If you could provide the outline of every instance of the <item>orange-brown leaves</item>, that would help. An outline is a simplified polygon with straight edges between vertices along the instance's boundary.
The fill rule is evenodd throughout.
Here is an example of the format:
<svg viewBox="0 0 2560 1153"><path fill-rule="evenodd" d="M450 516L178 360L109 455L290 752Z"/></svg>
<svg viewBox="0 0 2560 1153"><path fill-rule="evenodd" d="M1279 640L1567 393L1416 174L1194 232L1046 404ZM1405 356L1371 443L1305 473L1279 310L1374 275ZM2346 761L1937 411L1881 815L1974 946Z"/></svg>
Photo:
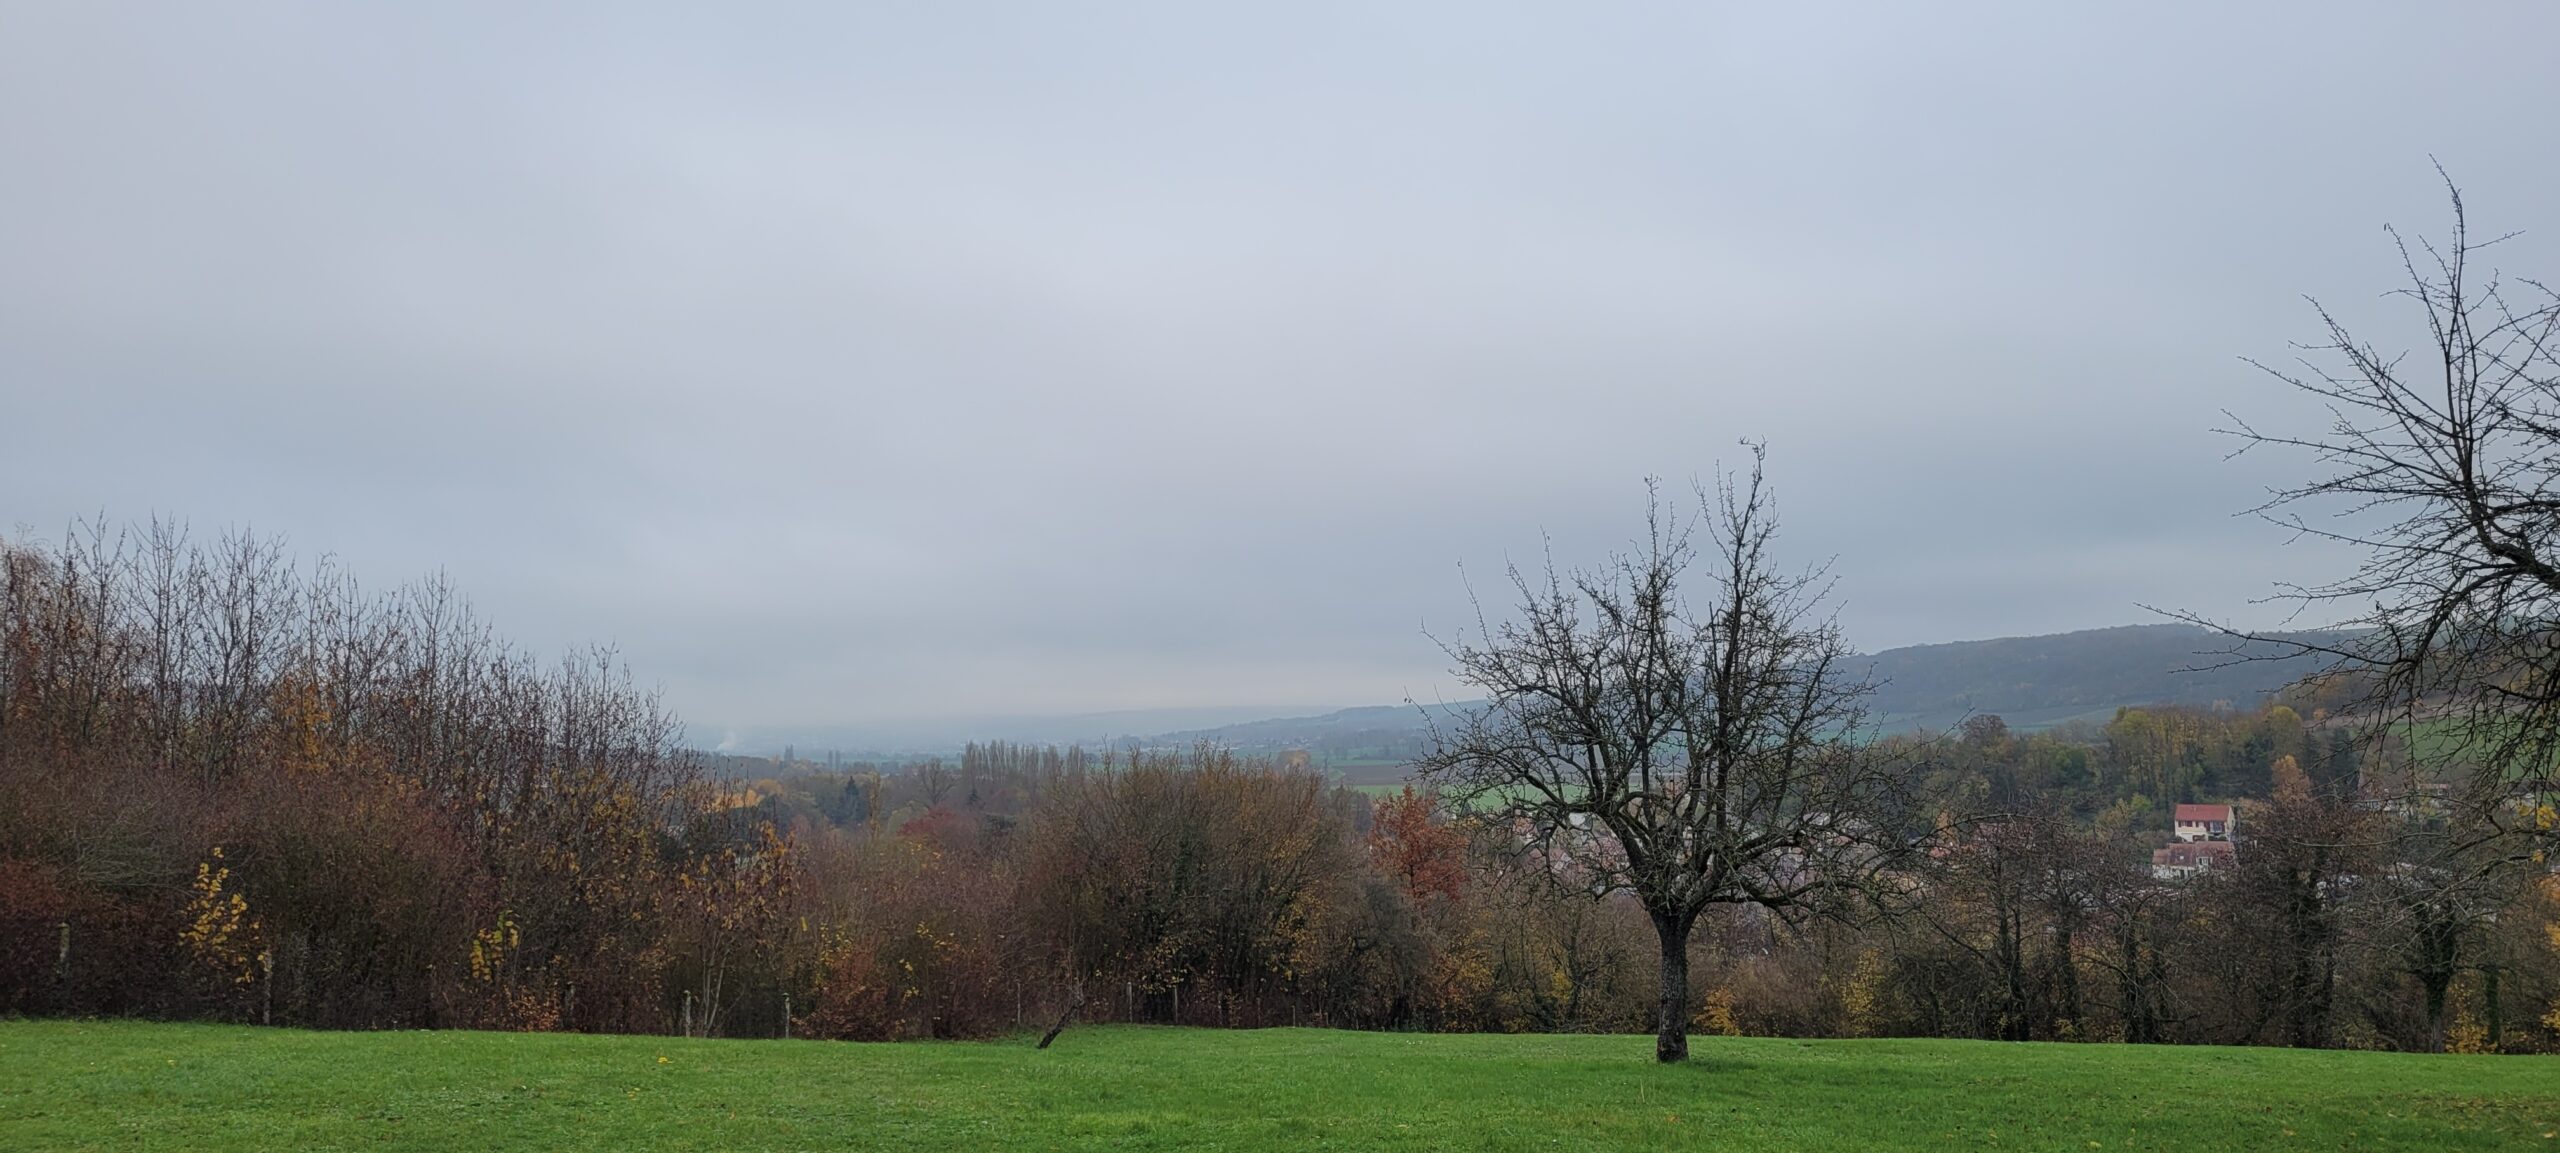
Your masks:
<svg viewBox="0 0 2560 1153"><path fill-rule="evenodd" d="M1437 797L1405 785L1401 792L1382 798L1375 804L1373 824L1367 843L1372 862L1382 871L1397 879L1408 896L1418 901L1434 896L1453 901L1460 897L1466 874L1467 835L1463 829L1437 818Z"/></svg>

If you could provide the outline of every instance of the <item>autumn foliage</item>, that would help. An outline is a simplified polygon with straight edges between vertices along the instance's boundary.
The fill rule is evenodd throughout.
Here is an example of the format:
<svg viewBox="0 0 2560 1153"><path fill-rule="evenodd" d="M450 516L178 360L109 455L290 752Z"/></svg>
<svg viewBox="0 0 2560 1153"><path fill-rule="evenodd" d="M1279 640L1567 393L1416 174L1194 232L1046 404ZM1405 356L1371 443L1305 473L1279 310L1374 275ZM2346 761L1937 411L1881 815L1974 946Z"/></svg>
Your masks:
<svg viewBox="0 0 2560 1153"><path fill-rule="evenodd" d="M201 548L167 525L117 537L96 533L53 548L0 545L0 872L21 882L0 887L0 1006L18 1011L213 1016L337 1027L663 1028L679 1015L685 987L724 990L760 965L781 895L775 842L715 803L721 791L676 744L674 722L601 651L543 665L499 642L439 583L373 594L324 566L297 569L273 544L238 535Z"/></svg>
<svg viewBox="0 0 2560 1153"><path fill-rule="evenodd" d="M1112 753L974 744L957 760L858 765L768 762L747 775L679 747L675 722L603 652L540 663L500 642L438 583L374 593L244 536L195 547L172 529L0 547L0 1013L208 1018L334 1028L450 1027L878 1039L983 1037L1075 1020L1439 1030L1636 1031L1655 1019L1655 928L1633 902L1580 892L1516 830L1409 787L1372 798L1299 763L1261 761L1213 747ZM2454 903L2385 850L2397 834L2344 790L2395 755L2345 761L2327 731L2280 706L2256 714L2134 711L2080 733L2013 735L1991 717L1909 759L1951 807L2006 815L1919 830L1935 851L1900 882L1927 898L1889 921L1800 923L1737 909L1708 916L1692 942L1692 1028L1709 1034L1903 1035L2529 1049L2560 1044L2560 896L2542 870L2485 905ZM2145 867L2165 799L2240 794L2241 867L2184 885L2158 884Z"/></svg>

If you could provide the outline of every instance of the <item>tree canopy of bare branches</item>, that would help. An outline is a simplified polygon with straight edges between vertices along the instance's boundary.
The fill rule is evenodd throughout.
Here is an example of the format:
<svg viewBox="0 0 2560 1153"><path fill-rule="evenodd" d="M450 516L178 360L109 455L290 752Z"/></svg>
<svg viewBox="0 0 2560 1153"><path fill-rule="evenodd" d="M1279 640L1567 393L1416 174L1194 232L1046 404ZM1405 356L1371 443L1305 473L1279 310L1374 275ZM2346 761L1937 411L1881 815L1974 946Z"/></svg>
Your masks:
<svg viewBox="0 0 2560 1153"><path fill-rule="evenodd" d="M1520 598L1517 619L1495 626L1480 617L1476 637L1446 645L1458 676L1487 693L1489 707L1453 718L1420 767L1451 794L1512 823L1576 888L1633 894L1654 923L1661 947L1657 1058L1676 1062L1688 1056L1688 941L1701 914L1719 904L1798 912L1870 875L1898 837L1895 824L1874 819L1889 780L1857 738L1866 686L1848 667L1849 650L1823 606L1830 583L1823 569L1783 572L1770 554L1778 517L1756 444L1747 477L1725 477L1692 518L1654 494L1641 549L1594 570L1510 576ZM1692 602L1683 581L1703 575L1706 594Z"/></svg>
<svg viewBox="0 0 2560 1153"><path fill-rule="evenodd" d="M2560 751L2560 295L2538 280L2502 276L2486 258L2509 235L2475 237L2461 193L2448 178L2452 231L2442 243L2391 232L2408 283L2394 292L2417 323L2424 345L2404 354L2359 336L2315 299L2324 338L2301 347L2295 364L2259 366L2322 406L2328 422L2316 431L2280 431L2233 418L2229 431L2249 449L2294 450L2313 459L2311 479L2275 490L2257 512L2295 532L2352 546L2362 559L2353 574L2326 583L2287 585L2279 596L2345 626L2352 638L2327 651L2370 682L2372 712L2400 722L2426 721L2444 755L2476 768L2484 786L2520 781L2549 788Z"/></svg>
<svg viewBox="0 0 2560 1153"><path fill-rule="evenodd" d="M2256 512L2296 533L2350 546L2360 559L2352 574L2323 583L2285 585L2278 598L2344 626L2340 642L2287 641L2335 657L2368 737L2406 750L2402 779L2361 781L2368 799L2396 784L2406 790L2387 820L2359 820L2356 833L2276 827L2261 835L2263 858L2352 854L2387 863L2369 894L2383 910L2368 927L2423 989L2428 1048L2444 1046L2447 991L2460 970L2481 965L2493 918L2483 911L2511 903L2521 867L2542 859L2552 831L2546 799L2560 779L2560 447L2560 295L2538 280L2502 275L2488 257L2515 233L2475 236L2461 191L2446 177L2451 233L2440 241L2390 231L2406 282L2391 293L2414 323L2413 351L2397 351L2361 336L2315 299L2323 339L2301 347L2293 366L2258 366L2320 406L2327 423L2314 431L2279 431L2231 418L2243 449L2289 450L2311 458L2310 479L2276 489ZM2316 1002L2294 1008L2293 1044L2320 1044L2328 1005L2325 978Z"/></svg>

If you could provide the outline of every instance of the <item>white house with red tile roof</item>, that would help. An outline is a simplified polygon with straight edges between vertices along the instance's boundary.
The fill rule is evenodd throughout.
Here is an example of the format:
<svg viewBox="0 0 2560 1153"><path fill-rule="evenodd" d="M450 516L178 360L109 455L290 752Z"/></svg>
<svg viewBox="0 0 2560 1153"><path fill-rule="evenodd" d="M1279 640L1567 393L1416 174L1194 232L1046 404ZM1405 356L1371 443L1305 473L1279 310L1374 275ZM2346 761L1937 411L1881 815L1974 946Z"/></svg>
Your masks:
<svg viewBox="0 0 2560 1153"><path fill-rule="evenodd" d="M2173 819L2173 835L2176 842L2226 842L2232 840L2236 823L2233 806L2226 804L2177 804Z"/></svg>

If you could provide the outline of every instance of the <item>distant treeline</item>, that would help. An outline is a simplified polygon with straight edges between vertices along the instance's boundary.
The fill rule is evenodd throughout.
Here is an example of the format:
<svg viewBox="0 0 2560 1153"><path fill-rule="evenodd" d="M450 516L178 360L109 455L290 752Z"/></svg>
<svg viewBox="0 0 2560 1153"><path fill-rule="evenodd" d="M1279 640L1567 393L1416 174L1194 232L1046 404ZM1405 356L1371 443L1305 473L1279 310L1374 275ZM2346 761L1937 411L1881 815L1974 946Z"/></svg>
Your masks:
<svg viewBox="0 0 2560 1153"><path fill-rule="evenodd" d="M1701 1031L1803 1036L1897 1035L2530 1051L2560 1046L2560 887L2546 871L2481 868L2515 845L2411 781L2397 741L2353 738L2309 688L2253 711L2173 706L2123 710L2108 723L2020 733L1985 715L1948 734L1890 737L1945 820L1900 903L1858 923L1792 923L1734 910L1710 918L1693 947ZM925 955L891 931L845 941L865 972L998 954L1007 932L1032 927L1042 949L1010 962L1033 974L1076 957L1059 979L1087 978L1091 1017L1203 1024L1323 1023L1382 1028L1642 1031L1652 1010L1653 932L1632 902L1568 897L1511 830L1452 813L1426 793L1368 799L1296 771L1211 750L1113 767L1071 751L993 744L895 774L816 771L754 782L754 807L794 839L870 865L819 869L849 910L867 903L952 950ZM2176 882L2154 875L2151 853L2167 840L2175 804L2236 801L2245 844L2231 868ZM853 1035L999 1031L1019 1019L1000 977L979 977L976 1010L901 1021L881 1011ZM1271 876L1324 879L1286 896L1239 900ZM1223 920L1244 910L1299 909L1275 920ZM1306 850L1285 862L1259 855L1273 843ZM2549 811L2510 815L2549 827Z"/></svg>
<svg viewBox="0 0 2560 1153"><path fill-rule="evenodd" d="M1406 1029L1644 1031L1654 1011L1654 933L1630 903L1582 895L1518 834L1415 791L1377 798L1337 784L1304 759L1243 757L1214 747L1115 755L999 744L972 745L958 759L886 766L783 764L763 779L725 779L677 745L674 721L602 651L543 663L499 641L439 582L375 593L245 535L197 543L155 524L48 545L0 541L0 1012L218 1018L343 1028L466 1027L861 1038L978 1037L1049 1023L1073 1000L1082 1019ZM1942 736L1892 738L1941 816L1893 906L1852 924L1723 912L1694 941L1695 1020L1704 1032L2549 1049L2560 1026L2560 947L2549 871L2469 869L2502 846L2458 811L2380 804L2371 786L2407 761L2390 739L2360 740L2305 689L2265 707L2124 709L2109 721L2024 734L1981 716ZM2233 867L2172 883L2150 871L2174 803L2239 800L2241 843Z"/></svg>

